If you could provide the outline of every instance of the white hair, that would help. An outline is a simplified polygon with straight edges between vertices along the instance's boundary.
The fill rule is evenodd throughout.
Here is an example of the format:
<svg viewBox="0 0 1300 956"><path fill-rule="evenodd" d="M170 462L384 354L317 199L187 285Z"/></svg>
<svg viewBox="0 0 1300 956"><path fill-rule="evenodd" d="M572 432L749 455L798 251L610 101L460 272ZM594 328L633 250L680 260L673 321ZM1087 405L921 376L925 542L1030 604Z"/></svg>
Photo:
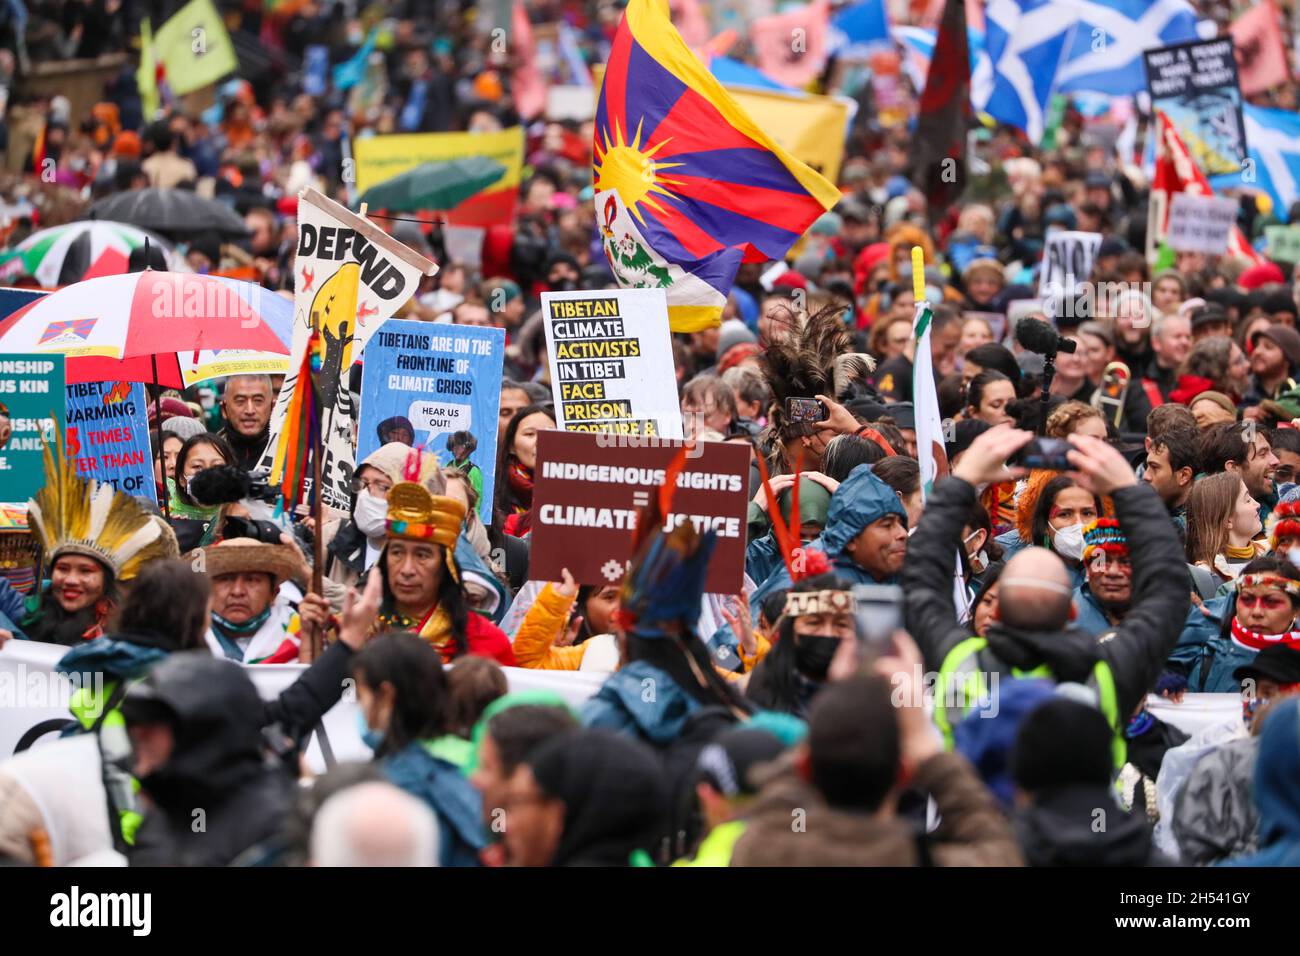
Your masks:
<svg viewBox="0 0 1300 956"><path fill-rule="evenodd" d="M330 797L320 807L313 822L310 843L312 863L322 867L432 867L438 865L439 840L436 817L428 805L387 782L367 782L350 787Z"/></svg>

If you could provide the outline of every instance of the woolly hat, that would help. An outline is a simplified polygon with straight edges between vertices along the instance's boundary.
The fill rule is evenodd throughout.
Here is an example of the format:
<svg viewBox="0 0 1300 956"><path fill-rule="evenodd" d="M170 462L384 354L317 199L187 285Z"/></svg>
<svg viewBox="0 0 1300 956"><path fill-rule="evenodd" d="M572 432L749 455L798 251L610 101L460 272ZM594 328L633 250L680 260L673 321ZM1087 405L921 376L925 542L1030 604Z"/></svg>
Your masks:
<svg viewBox="0 0 1300 956"><path fill-rule="evenodd" d="M1284 354L1289 364L1293 367L1300 366L1300 333L1293 328L1279 323L1275 323L1254 333L1251 338L1252 347L1256 344L1259 338L1269 338Z"/></svg>
<svg viewBox="0 0 1300 956"><path fill-rule="evenodd" d="M737 319L729 319L720 325L717 352L718 357L724 356L733 346L744 343L757 343L757 337L743 322Z"/></svg>
<svg viewBox="0 0 1300 956"><path fill-rule="evenodd" d="M1081 784L1105 787L1109 784L1113 770L1112 742L1113 732L1103 715L1094 707L1063 696L1055 696L1032 709L1021 722L1011 754L1011 775L1021 789L1031 793L1058 787Z"/></svg>
<svg viewBox="0 0 1300 956"><path fill-rule="evenodd" d="M1269 260L1260 264L1252 266L1241 273L1237 284L1243 289L1252 290L1271 283L1282 283L1286 281L1281 269L1274 263Z"/></svg>
<svg viewBox="0 0 1300 956"><path fill-rule="evenodd" d="M1098 549L1108 555L1125 556L1129 554L1127 540L1117 520L1113 518L1100 517L1086 527L1083 533L1085 546L1083 557L1084 563L1088 564Z"/></svg>
<svg viewBox="0 0 1300 956"><path fill-rule="evenodd" d="M197 419L177 416L163 420L160 430L164 435L174 435L184 441L196 435L206 433L207 429L202 422Z"/></svg>

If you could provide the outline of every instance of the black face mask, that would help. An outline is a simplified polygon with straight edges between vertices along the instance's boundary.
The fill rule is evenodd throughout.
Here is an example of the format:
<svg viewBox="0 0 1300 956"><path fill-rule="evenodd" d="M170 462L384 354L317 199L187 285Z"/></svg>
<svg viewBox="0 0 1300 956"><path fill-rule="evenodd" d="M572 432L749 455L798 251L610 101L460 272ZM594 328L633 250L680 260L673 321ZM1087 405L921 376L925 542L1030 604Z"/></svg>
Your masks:
<svg viewBox="0 0 1300 956"><path fill-rule="evenodd" d="M840 639L834 636L797 634L795 638L795 658L796 668L808 678L818 681L825 681L831 663L840 645Z"/></svg>
<svg viewBox="0 0 1300 956"><path fill-rule="evenodd" d="M547 283L550 287L551 291L560 292L568 292L575 291L577 287L576 281L567 277L563 277Z"/></svg>

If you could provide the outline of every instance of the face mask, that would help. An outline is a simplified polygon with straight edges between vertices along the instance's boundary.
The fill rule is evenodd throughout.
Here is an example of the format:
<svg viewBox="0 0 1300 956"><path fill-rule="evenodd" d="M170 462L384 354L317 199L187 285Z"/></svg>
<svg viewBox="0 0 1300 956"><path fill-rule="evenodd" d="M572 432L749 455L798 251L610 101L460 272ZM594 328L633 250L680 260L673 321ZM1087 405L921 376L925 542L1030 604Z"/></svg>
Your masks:
<svg viewBox="0 0 1300 956"><path fill-rule="evenodd" d="M371 751L377 751L383 739L383 733L370 728L363 712L359 708L356 712L356 719L358 732L363 742Z"/></svg>
<svg viewBox="0 0 1300 956"><path fill-rule="evenodd" d="M1294 565L1300 568L1300 546L1294 546L1287 551L1287 559Z"/></svg>
<svg viewBox="0 0 1300 956"><path fill-rule="evenodd" d="M1053 548L1061 557L1078 562L1082 560L1084 548L1083 526L1080 522L1061 529L1056 529L1053 541Z"/></svg>
<svg viewBox="0 0 1300 956"><path fill-rule="evenodd" d="M980 574L988 567L988 561L986 552L982 550L972 554L968 553L967 557L973 574ZM977 536L981 532L977 531L963 539L963 547L973 538Z"/></svg>
<svg viewBox="0 0 1300 956"><path fill-rule="evenodd" d="M840 644L840 639L832 636L820 635L801 635L795 635L795 656L796 668L806 676L817 681L824 681L832 661Z"/></svg>
<svg viewBox="0 0 1300 956"><path fill-rule="evenodd" d="M386 523L387 505L386 500L375 497L363 490L357 495L353 516L353 520L363 535L370 539L376 539L384 536Z"/></svg>
<svg viewBox="0 0 1300 956"><path fill-rule="evenodd" d="M565 277L549 283L551 291L564 292L574 291L577 288L575 280Z"/></svg>

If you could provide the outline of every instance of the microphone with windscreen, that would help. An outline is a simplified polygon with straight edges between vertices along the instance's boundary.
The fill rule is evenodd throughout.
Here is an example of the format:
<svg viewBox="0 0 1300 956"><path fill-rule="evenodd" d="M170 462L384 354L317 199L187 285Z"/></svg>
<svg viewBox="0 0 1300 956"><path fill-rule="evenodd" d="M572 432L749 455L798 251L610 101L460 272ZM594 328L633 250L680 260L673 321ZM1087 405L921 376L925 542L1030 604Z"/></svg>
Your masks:
<svg viewBox="0 0 1300 956"><path fill-rule="evenodd" d="M1078 344L1073 340L1062 337L1056 329L1042 320L1027 317L1018 321L1015 330L1016 340L1024 349L1045 356L1054 355L1059 352L1074 353Z"/></svg>

